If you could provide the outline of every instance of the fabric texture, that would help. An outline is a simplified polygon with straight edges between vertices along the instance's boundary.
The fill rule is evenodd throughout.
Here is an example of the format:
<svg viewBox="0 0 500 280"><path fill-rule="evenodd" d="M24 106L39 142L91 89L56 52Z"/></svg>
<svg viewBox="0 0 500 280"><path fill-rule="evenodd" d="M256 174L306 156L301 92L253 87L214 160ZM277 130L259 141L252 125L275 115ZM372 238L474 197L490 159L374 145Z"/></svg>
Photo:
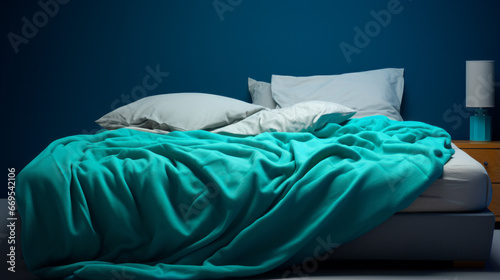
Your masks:
<svg viewBox="0 0 500 280"><path fill-rule="evenodd" d="M492 187L491 180L483 164L477 161L465 152L452 143L455 152L452 157L443 168L443 174L435 181L407 208L400 212L416 212L420 213L429 212L448 212L478 212L488 207L492 200Z"/></svg>
<svg viewBox="0 0 500 280"><path fill-rule="evenodd" d="M311 100L318 100L334 102L351 108L357 111L355 118L378 115L386 116L394 120L403 120L399 112L403 96L404 82L404 69L391 68L337 75L298 77L273 75L271 85L273 98L280 107L288 107L300 102Z"/></svg>
<svg viewBox="0 0 500 280"><path fill-rule="evenodd" d="M114 129L126 127L136 127L150 129L156 129L168 131L208 130L213 129L233 123L249 116L256 112L265 109L265 107L252 104L231 98L217 95L202 93L172 93L146 97L127 105L121 107L105 115L96 121L98 124L107 129Z"/></svg>
<svg viewBox="0 0 500 280"><path fill-rule="evenodd" d="M290 107L285 108L264 110L256 113L251 116L233 124L215 130L212 132L241 135L255 135L266 132L297 132L314 131L322 127L328 123L340 123L346 121L356 113L355 111L342 105L331 102L319 101L308 101L296 104Z"/></svg>
<svg viewBox="0 0 500 280"><path fill-rule="evenodd" d="M272 96L271 88L271 84L266 82L257 81L251 78L248 78L248 88L252 99L252 103L258 105L266 107L271 109L275 109L277 105Z"/></svg>
<svg viewBox="0 0 500 280"><path fill-rule="evenodd" d="M381 116L350 120L342 125L331 123L312 133L264 133L256 136L234 137L203 131L173 132L163 135L125 129L106 131L98 134L71 136L54 141L19 173L16 198L22 221L22 237L24 258L29 270L42 277L52 278L108 280L120 275L142 279L216 278L254 275L313 256L328 256L334 248L365 233L406 207L442 173L443 167L453 153L450 136L442 129L419 122L396 122Z"/></svg>

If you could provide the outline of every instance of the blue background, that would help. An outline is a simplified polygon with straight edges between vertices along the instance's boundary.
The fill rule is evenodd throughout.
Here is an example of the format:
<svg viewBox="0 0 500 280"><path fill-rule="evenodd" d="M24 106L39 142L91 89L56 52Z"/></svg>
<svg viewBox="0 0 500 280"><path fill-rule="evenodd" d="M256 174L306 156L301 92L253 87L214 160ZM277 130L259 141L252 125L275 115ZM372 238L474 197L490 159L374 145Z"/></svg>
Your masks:
<svg viewBox="0 0 500 280"><path fill-rule="evenodd" d="M355 26L362 30L376 22L371 13L386 10L391 0L352 0L338 1L316 0L301 1L279 0L212 0L82 1L74 0L51 8L54 15L48 15L37 1L2 1L1 20L1 65L3 130L2 145L2 166L16 168L17 173L54 139L75 134L93 133L99 129L94 121L117 106L124 105L142 96L173 92L207 92L250 101L247 85L247 77L269 82L272 74L293 75L336 74L390 67L405 67L405 90L401 115L407 120L418 120L445 128L456 139L469 139L469 111L465 109L465 61L485 59L500 61L500 0L455 1L451 0L400 0L400 13L392 15L387 25L373 30L370 41L347 61L339 46L343 42L355 46ZM17 54L8 37L13 33L23 37L23 16L31 23L37 20L40 26L36 34L19 45ZM170 73L149 90L139 91L148 67ZM496 108L493 111L493 140L500 140L499 121L498 82ZM53 0L42 0L43 3L58 3ZM498 67L495 81L500 81Z"/></svg>

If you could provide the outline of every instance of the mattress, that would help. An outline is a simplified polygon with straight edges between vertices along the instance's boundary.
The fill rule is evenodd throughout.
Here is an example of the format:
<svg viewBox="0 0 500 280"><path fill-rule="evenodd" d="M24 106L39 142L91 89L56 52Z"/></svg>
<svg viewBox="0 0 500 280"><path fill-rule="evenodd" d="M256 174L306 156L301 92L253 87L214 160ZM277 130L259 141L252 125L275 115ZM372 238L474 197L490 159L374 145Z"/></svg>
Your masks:
<svg viewBox="0 0 500 280"><path fill-rule="evenodd" d="M452 143L455 153L445 165L443 175L436 181L425 191L408 207L400 212L469 212L482 210L488 206L492 198L492 191L490 178L482 165Z"/></svg>

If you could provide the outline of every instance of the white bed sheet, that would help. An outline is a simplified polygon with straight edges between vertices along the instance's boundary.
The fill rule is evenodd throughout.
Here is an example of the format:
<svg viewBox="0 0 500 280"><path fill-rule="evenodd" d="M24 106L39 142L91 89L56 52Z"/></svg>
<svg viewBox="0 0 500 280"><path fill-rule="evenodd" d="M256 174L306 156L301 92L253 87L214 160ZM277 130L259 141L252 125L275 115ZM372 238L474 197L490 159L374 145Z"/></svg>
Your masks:
<svg viewBox="0 0 500 280"><path fill-rule="evenodd" d="M492 197L492 189L490 179L485 169L482 165L452 143L453 148L455 149L455 153L449 161L445 164L443 175L436 181L425 191L408 207L400 212L457 212L478 211L484 209L490 204Z"/></svg>

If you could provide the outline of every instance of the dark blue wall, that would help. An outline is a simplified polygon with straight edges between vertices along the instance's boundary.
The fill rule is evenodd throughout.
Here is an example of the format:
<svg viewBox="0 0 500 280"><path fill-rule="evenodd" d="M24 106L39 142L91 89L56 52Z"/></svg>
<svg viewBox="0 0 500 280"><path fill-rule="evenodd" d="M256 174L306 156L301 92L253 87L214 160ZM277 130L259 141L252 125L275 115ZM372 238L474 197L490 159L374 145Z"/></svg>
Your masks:
<svg viewBox="0 0 500 280"><path fill-rule="evenodd" d="M287 0L214 0L83 1L55 0L29 1L3 0L1 14L1 63L3 131L2 143L4 168L13 166L19 171L54 139L74 134L91 133L98 129L95 120L115 107L123 105L145 95L189 91L215 93L248 101L247 76L270 82L270 74L300 75L333 74L389 67L405 67L406 84L402 113L406 119L424 121L447 129L454 139L468 139L468 111L463 110L465 91L465 61L472 59L492 59L500 62L500 0L445 1L427 0L359 0L332 1L322 0L293 1ZM141 87L143 78L158 67L161 73L154 88L147 91ZM342 42L358 48L347 60L340 47ZM386 17L382 25L376 22L373 13L388 15L381 10L392 12L390 20ZM363 30L367 27L371 36L368 40L356 37L356 28ZM494 126L499 127L500 117L498 108L494 113ZM494 140L500 140L500 131L494 129ZM500 71L497 66L496 81L500 81ZM44 9L39 3L50 3Z"/></svg>

